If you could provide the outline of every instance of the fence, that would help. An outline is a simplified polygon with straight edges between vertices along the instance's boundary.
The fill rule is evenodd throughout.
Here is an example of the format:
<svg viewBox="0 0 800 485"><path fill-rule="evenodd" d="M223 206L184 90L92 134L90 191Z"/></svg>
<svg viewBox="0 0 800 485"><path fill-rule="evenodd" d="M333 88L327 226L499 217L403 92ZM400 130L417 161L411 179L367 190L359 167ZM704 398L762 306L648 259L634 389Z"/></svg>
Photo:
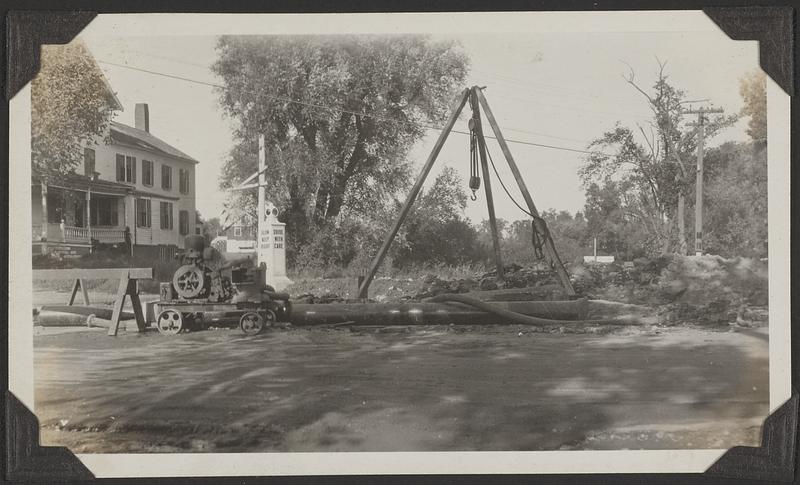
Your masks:
<svg viewBox="0 0 800 485"><path fill-rule="evenodd" d="M134 245L133 251L135 257L140 257L153 260L166 261L174 260L178 254L179 248L175 245Z"/></svg>

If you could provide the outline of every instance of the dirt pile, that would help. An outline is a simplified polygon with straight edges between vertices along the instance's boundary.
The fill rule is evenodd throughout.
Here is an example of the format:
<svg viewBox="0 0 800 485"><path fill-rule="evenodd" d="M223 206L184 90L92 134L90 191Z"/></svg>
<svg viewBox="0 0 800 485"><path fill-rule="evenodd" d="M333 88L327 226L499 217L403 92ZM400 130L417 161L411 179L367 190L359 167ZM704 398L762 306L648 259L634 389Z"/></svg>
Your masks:
<svg viewBox="0 0 800 485"><path fill-rule="evenodd" d="M767 324L768 282L767 262L744 258L725 259L718 256L689 257L673 255L653 258L640 258L630 262L606 264L577 263L566 266L578 297L612 301L651 307L663 325L673 325L686 323L706 325L725 325L735 323L744 326L762 326ZM503 279L494 271L469 277L446 279L434 274L427 274L418 280L418 286L394 284L382 293L375 292L374 302L418 301L445 293L461 294L474 292L525 288L530 298L541 300L568 299L554 272L545 262L532 267L505 266ZM321 296L307 293L292 300L304 303L331 303L356 301L325 290Z"/></svg>
<svg viewBox="0 0 800 485"><path fill-rule="evenodd" d="M720 324L737 323L745 325L757 325L766 323L766 306L768 302L768 275L766 262L745 258L726 259L711 255L699 257L667 256L651 259L640 258L630 263L601 265L574 265L570 269L576 291L583 296L655 307L664 325L688 322L707 324Z"/></svg>
<svg viewBox="0 0 800 485"><path fill-rule="evenodd" d="M488 291L501 289L528 288L558 285L558 280L546 264L525 268L516 264L504 265L504 279L499 278L496 270L471 278L464 278L449 280L443 279L436 275L428 274L423 277L421 289L411 298L419 300L446 293L466 293L476 291Z"/></svg>

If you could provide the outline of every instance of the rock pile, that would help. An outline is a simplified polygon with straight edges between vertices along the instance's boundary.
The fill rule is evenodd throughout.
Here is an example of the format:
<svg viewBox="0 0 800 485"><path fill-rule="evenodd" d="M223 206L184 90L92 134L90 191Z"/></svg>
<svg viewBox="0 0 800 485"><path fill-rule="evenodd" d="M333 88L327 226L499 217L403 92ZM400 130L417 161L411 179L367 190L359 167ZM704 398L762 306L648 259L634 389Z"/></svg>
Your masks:
<svg viewBox="0 0 800 485"><path fill-rule="evenodd" d="M590 298L605 299L655 307L663 324L674 324L688 322L707 324L720 324L737 323L742 324L765 323L766 307L768 300L768 275L766 262L745 258L726 259L711 255L699 257L667 256L651 259L640 258L631 263L602 265L577 265L570 268L574 285L579 293Z"/></svg>
<svg viewBox="0 0 800 485"><path fill-rule="evenodd" d="M620 264L586 264L582 262L566 266L574 288L579 297L607 300L650 307L664 325L684 324L761 326L767 324L768 276L766 262L743 258L726 259L716 256L688 257L674 255L651 258L642 258ZM504 279L499 279L496 270L469 278L446 279L431 273L422 277L416 290L412 285L392 285L387 294L377 294L374 301L418 301L445 293L459 293L525 288L529 299L558 300L567 298L554 272L546 263L531 267L512 265L504 267ZM311 303L354 302L333 293L327 292L319 296L305 294L292 299L296 302Z"/></svg>

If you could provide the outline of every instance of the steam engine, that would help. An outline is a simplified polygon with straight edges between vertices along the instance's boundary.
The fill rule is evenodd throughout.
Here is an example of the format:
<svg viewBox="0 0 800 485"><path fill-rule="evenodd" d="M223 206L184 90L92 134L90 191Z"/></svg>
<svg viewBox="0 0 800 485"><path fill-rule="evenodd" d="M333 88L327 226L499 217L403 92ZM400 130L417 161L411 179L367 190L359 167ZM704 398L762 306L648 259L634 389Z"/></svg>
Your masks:
<svg viewBox="0 0 800 485"><path fill-rule="evenodd" d="M175 271L172 281L172 285L179 298L188 300L197 299L202 299L213 303L230 301L237 292L229 278L223 275L224 270L253 262L250 258L246 257L223 263L216 267L212 267L216 260L221 259L215 249L205 247L205 239L200 236L188 236L185 241L186 250L183 256L183 265Z"/></svg>

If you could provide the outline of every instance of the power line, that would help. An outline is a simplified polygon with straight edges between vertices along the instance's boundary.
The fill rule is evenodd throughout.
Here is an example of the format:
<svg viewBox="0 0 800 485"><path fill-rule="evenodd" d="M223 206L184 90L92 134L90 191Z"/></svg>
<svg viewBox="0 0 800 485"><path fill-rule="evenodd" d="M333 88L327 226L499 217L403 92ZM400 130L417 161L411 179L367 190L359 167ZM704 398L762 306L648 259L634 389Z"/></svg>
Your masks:
<svg viewBox="0 0 800 485"><path fill-rule="evenodd" d="M262 93L257 93L260 95L270 99L331 111L347 113L359 116L367 117L392 123L407 124L427 129L440 131L444 128L406 120L399 120L371 113L348 110L340 107L336 107L320 104L300 101L287 97ZM98 60L99 63L164 77L210 87L224 89L224 85L190 78L182 76L150 70L138 67L101 60ZM613 156L601 152L595 151L585 150L513 139L506 139L507 143L511 143L572 152L586 154L596 154L608 156ZM469 132L455 130L451 132L465 135L469 135ZM486 136L486 138L497 139L492 136Z"/></svg>
<svg viewBox="0 0 800 485"><path fill-rule="evenodd" d="M473 70L495 78L499 81L511 85L523 87L527 89L534 89L530 86L542 86L537 89L545 93L548 91L563 95L567 95L571 97L581 97L594 100L607 100L613 98L621 101L626 104L631 102L631 98L624 98L620 96L598 95L591 94L581 90L573 89L559 85L543 83L538 81L526 80L497 74L493 72L476 68L471 68Z"/></svg>
<svg viewBox="0 0 800 485"><path fill-rule="evenodd" d="M588 109L584 107L572 106L558 104L544 103L528 97L514 96L501 93L494 93L495 96L519 101L535 105L559 109L563 109L580 112L585 115L589 114L602 115L602 117L606 118L610 115L616 117L624 116L642 120L649 119L643 116L637 115L632 113L611 111L598 110Z"/></svg>

